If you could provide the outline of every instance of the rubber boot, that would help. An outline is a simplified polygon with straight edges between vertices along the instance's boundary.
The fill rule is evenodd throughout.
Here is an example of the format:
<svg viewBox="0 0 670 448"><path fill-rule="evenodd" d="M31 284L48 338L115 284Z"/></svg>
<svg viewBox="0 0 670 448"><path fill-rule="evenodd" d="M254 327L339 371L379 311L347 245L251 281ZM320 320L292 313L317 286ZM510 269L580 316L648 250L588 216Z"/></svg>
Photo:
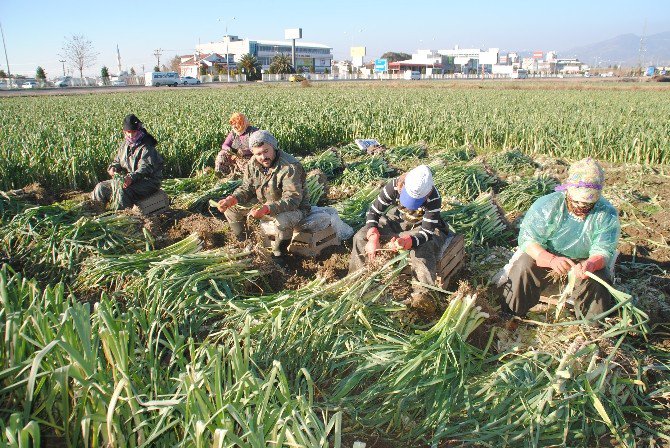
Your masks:
<svg viewBox="0 0 670 448"><path fill-rule="evenodd" d="M240 242L245 241L247 237L247 235L245 223L241 222L229 222L229 224L230 228L239 243Z"/></svg>
<svg viewBox="0 0 670 448"><path fill-rule="evenodd" d="M272 255L272 259L275 264L282 268L285 268L287 264L286 258L288 254L288 247L290 244L290 240L279 240L274 246Z"/></svg>

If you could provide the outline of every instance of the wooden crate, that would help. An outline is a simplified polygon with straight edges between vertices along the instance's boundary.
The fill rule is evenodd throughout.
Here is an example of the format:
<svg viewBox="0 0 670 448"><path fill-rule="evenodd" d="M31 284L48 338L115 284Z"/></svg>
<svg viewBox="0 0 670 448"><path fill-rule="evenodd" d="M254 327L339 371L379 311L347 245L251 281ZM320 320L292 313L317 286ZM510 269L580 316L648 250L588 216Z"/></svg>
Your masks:
<svg viewBox="0 0 670 448"><path fill-rule="evenodd" d="M149 214L160 212L168 209L170 204L169 198L166 193L162 190L158 190L157 192L148 197L137 202L135 206L143 215L151 215Z"/></svg>
<svg viewBox="0 0 670 448"><path fill-rule="evenodd" d="M324 248L331 246L340 244L334 228L330 226L325 229L314 232L304 230L294 231L291 243L288 248L289 253L291 253L307 257L315 257L319 255ZM267 248L271 248L275 238L276 233L263 232L263 245Z"/></svg>
<svg viewBox="0 0 670 448"><path fill-rule="evenodd" d="M438 264L437 271L437 284L439 287L444 289L448 287L450 281L464 265L465 261L464 242L464 238L462 235L456 234L451 241Z"/></svg>

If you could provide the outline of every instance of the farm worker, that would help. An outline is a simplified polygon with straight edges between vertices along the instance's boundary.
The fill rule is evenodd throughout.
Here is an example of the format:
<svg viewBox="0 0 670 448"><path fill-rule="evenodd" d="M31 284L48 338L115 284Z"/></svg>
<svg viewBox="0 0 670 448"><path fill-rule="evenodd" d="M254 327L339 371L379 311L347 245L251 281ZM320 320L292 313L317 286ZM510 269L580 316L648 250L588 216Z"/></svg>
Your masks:
<svg viewBox="0 0 670 448"><path fill-rule="evenodd" d="M111 177L118 173L124 176L120 208L127 208L131 207L140 200L151 195L160 189L164 162L161 156L156 150L157 140L147 132L142 123L134 114L128 114L123 121L123 128L124 140L120 146L115 158L108 167L108 173ZM112 180L97 183L92 193L92 198L105 204L109 202L112 196Z"/></svg>
<svg viewBox="0 0 670 448"><path fill-rule="evenodd" d="M251 157L252 153L249 143L249 138L252 133L259 129L250 125L248 119L244 114L236 112L232 114L229 120L232 130L228 135L222 145L222 150L218 153L215 163L215 171L219 173L226 174L236 171L243 172L246 164Z"/></svg>
<svg viewBox="0 0 670 448"><path fill-rule="evenodd" d="M576 275L576 281L572 296L576 312L589 318L609 310L613 303L608 291L604 286L588 277L585 272L593 273L605 281L610 282L620 233L620 224L617 211L601 194L605 179L603 167L593 158L585 158L571 165L568 177L563 184L557 187L555 192L541 197L534 202L526 214L521 224L518 240L519 249L505 268L506 274L498 284L503 287L501 304L503 312L523 316L539 301L541 291L548 285L547 275L550 271L558 275L564 275L571 271Z"/></svg>
<svg viewBox="0 0 670 448"><path fill-rule="evenodd" d="M440 216L442 201L438 191L434 186L432 172L427 165L420 165L386 184L368 210L366 218L366 225L355 234L349 265L349 272L355 272L374 260L381 247L381 242L387 243L387 248L393 251L408 250L414 279L422 283L433 286L436 282L438 258L449 234L449 229ZM426 287L415 285L413 295L406 303L428 314L435 312L435 304Z"/></svg>
<svg viewBox="0 0 670 448"><path fill-rule="evenodd" d="M218 210L224 214L239 242L246 238L246 219L249 218L273 221L277 231L272 250L272 258L280 267L285 265L285 256L292 237L294 228L311 210L306 190L306 174L300 162L291 155L280 150L276 139L268 130L259 130L250 135L249 142L253 155L244 169L242 184L229 196L219 201ZM246 214L237 204L250 204L255 206Z"/></svg>

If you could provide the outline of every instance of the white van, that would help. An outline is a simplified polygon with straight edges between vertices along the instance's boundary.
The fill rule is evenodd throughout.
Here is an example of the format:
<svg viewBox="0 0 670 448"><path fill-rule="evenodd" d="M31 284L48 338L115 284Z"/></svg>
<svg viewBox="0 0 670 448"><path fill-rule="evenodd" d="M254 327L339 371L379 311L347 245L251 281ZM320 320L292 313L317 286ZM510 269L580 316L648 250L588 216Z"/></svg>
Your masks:
<svg viewBox="0 0 670 448"><path fill-rule="evenodd" d="M420 80L421 78L421 73L418 71L406 70L404 73L404 79L407 80Z"/></svg>
<svg viewBox="0 0 670 448"><path fill-rule="evenodd" d="M152 86L156 87L163 86L177 86L180 81L178 73L174 72L150 72L145 74L145 86Z"/></svg>

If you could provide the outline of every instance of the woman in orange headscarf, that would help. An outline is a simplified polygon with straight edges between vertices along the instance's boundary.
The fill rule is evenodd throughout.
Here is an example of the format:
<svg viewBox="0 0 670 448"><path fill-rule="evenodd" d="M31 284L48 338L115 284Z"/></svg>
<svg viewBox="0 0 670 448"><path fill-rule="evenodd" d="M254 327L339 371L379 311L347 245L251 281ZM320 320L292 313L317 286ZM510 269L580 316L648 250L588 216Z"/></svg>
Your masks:
<svg viewBox="0 0 670 448"><path fill-rule="evenodd" d="M259 128L250 125L248 119L244 114L236 112L232 114L229 120L232 130L223 143L221 151L218 153L215 164L215 171L224 174L228 174L237 171L241 172L252 154L249 145L249 136Z"/></svg>

